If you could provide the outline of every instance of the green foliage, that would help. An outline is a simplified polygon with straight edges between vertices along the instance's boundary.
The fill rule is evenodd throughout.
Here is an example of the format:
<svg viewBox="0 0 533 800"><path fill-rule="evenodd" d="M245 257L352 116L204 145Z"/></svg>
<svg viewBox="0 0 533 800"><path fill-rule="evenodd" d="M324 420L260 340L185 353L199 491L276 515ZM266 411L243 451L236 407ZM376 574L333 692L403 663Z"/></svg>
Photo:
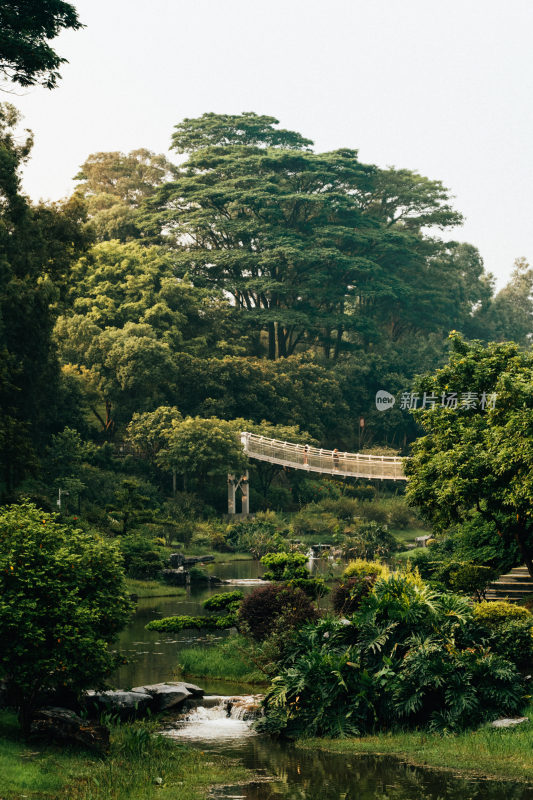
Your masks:
<svg viewBox="0 0 533 800"><path fill-rule="evenodd" d="M387 527L373 521L356 524L352 529L345 529L341 542L342 551L345 557L361 559L373 559L381 557L387 557L396 550L398 549L398 544L394 536L388 532Z"/></svg>
<svg viewBox="0 0 533 800"><path fill-rule="evenodd" d="M474 617L487 625L498 625L503 622L513 619L530 620L533 624L533 615L525 608L509 602L503 601L483 601L475 605L473 611Z"/></svg>
<svg viewBox="0 0 533 800"><path fill-rule="evenodd" d="M235 549L242 552L249 552L257 559L261 559L265 554L287 550L288 544L282 533L286 532L284 525L272 512L258 513L254 518L236 522L227 527L227 542Z"/></svg>
<svg viewBox="0 0 533 800"><path fill-rule="evenodd" d="M216 616L197 617L186 615L167 617L157 620L153 620L146 625L146 629L163 632L177 632L185 629L192 628L200 630L218 630L230 628L235 626L238 618L234 612L226 615Z"/></svg>
<svg viewBox="0 0 533 800"><path fill-rule="evenodd" d="M473 596L480 600L485 596L485 592L490 583L498 577L497 571L489 567L469 562L444 561L436 563L435 568L432 572L432 578L444 584L447 588Z"/></svg>
<svg viewBox="0 0 533 800"><path fill-rule="evenodd" d="M353 613L358 610L364 597L370 593L378 576L376 572L368 574L356 574L336 583L332 591L332 605L336 614L345 616Z"/></svg>
<svg viewBox="0 0 533 800"><path fill-rule="evenodd" d="M302 626L304 622L317 618L317 611L309 598L301 589L281 584L274 584L259 587L243 599L238 615L239 625L255 639L261 641L274 634L285 634Z"/></svg>
<svg viewBox="0 0 533 800"><path fill-rule="evenodd" d="M169 437L168 447L161 451L157 460L162 467L173 470L184 476L195 478L201 485L214 476L227 475L228 472L242 472L247 464L234 424L213 417L206 419L188 417L173 424Z"/></svg>
<svg viewBox="0 0 533 800"><path fill-rule="evenodd" d="M352 577L358 577L363 578L367 576L386 578L389 574L389 570L386 565L378 561L370 561L358 558L350 562L344 570L341 576L345 579Z"/></svg>
<svg viewBox="0 0 533 800"><path fill-rule="evenodd" d="M33 712L45 692L66 688L76 693L100 686L116 665L116 657L108 647L126 622L130 609L126 596L120 555L116 546L93 533L82 531L60 522L55 515L44 513L29 502L3 508L0 513L0 638L3 643L0 655L0 677L6 681L11 702L19 709L21 722L26 732Z"/></svg>
<svg viewBox="0 0 533 800"><path fill-rule="evenodd" d="M332 542L334 535L340 532L342 528L342 523L338 518L328 511L324 511L316 504L309 504L308 506L293 517L291 521L291 527L294 535L298 537L312 536L314 539L326 544Z"/></svg>
<svg viewBox="0 0 533 800"><path fill-rule="evenodd" d="M282 553L269 553L264 555L261 559L261 563L267 568L264 574L265 580L280 581L287 581L296 578L305 578L309 577L309 572L306 566L307 562L306 555L299 553Z"/></svg>
<svg viewBox="0 0 533 800"><path fill-rule="evenodd" d="M151 540L139 535L132 535L119 538L119 545L124 558L124 565L127 576L134 579L147 580L152 580L159 577L164 566L165 560L160 549Z"/></svg>
<svg viewBox="0 0 533 800"><path fill-rule="evenodd" d="M115 152L101 152L90 155L81 167L75 179L81 181L75 192L84 198L91 226L98 240L118 240L122 242L141 238L139 223L139 208L145 200L156 192L157 188L173 176L175 169L164 155L157 155L146 149L141 148L126 154Z"/></svg>
<svg viewBox="0 0 533 800"><path fill-rule="evenodd" d="M457 225L461 217L450 207L448 195L442 184L406 170L383 170L359 162L356 151L345 148L329 153L314 153L298 132L280 130L276 119L249 113L237 116L208 114L194 120L184 120L176 129L172 147L189 155L174 182L165 185L149 203L145 230L156 239L162 237L174 248L182 270L200 284L215 285L232 296L236 312L245 318L255 339L271 360L289 357L300 349L320 348L326 359L335 359L355 339L366 340L383 328L396 330L406 319L417 328L415 309L432 308L424 317L425 327L449 326L457 311L441 290L443 283L451 289L461 282L456 265L447 256L446 248L423 234L424 227ZM430 269L430 259L440 257L439 269ZM392 286L387 276L394 274Z"/></svg>
<svg viewBox="0 0 533 800"><path fill-rule="evenodd" d="M36 5L30 5L24 0L14 0L0 7L0 28L3 32L0 47L0 73L9 80L24 87L33 86L39 84L49 89L55 88L60 77L58 68L67 61L55 52L48 42L65 30L79 30L82 26L74 6L62 0L42 0Z"/></svg>
<svg viewBox="0 0 533 800"><path fill-rule="evenodd" d="M504 656L524 672L530 671L533 660L533 615L526 608L502 601L482 602L475 605L474 610L474 618L491 649Z"/></svg>
<svg viewBox="0 0 533 800"><path fill-rule="evenodd" d="M302 590L307 596L313 600L316 600L327 595L330 591L324 579L312 577L302 577L298 578L293 578L285 582L287 586Z"/></svg>
<svg viewBox="0 0 533 800"><path fill-rule="evenodd" d="M518 713L524 704L524 687L514 659L506 657L505 642L500 641L501 652L495 647L487 648L485 638L473 625L472 608L467 600L458 596L438 593L427 587L416 573L394 574L377 580L371 592L367 592L348 625L343 620L327 619L305 625L294 638L287 642L274 679L265 700L265 730L292 736L360 736L375 730L414 727L443 731L455 731L478 725L499 715ZM356 580L365 581L364 572Z"/></svg>
<svg viewBox="0 0 533 800"><path fill-rule="evenodd" d="M229 608L233 608L235 603L239 604L244 596L241 591L235 590L237 591L227 592L213 595L205 601L203 604L207 611L220 611Z"/></svg>
<svg viewBox="0 0 533 800"><path fill-rule="evenodd" d="M482 522L491 523L507 549L519 547L518 562L523 559L533 576L533 526L530 513L533 497L530 491L533 460L533 439L531 435L530 422L533 392L531 381L533 354L521 351L514 343L491 344L485 347L479 342L467 343L458 334L452 333L449 363L435 374L420 381L419 389L439 396L442 391L452 390L476 392L480 398L496 394L494 409L489 402L484 409L470 409L460 406L457 410L441 407L415 413L426 434L415 443L407 469L410 479L406 488L409 501L420 508L427 519L441 532L454 525L463 524L475 513Z"/></svg>
<svg viewBox="0 0 533 800"><path fill-rule="evenodd" d="M37 468L36 452L43 453L48 443L48 436L65 427L66 421L57 417L62 405L62 388L52 333L58 305L65 291L71 260L79 256L87 244L82 228L83 211L75 200L48 206L32 206L21 191L20 172L31 151L33 139L29 131L19 132L20 115L11 104L0 104L0 405L2 412L0 419L0 495L12 493L21 480ZM0 19L5 22L9 31L12 23L20 24L4 4L0 12ZM31 41L33 27L27 19L29 27L27 33ZM0 71L2 66L2 44L0 44ZM35 23L41 17L36 9Z"/></svg>

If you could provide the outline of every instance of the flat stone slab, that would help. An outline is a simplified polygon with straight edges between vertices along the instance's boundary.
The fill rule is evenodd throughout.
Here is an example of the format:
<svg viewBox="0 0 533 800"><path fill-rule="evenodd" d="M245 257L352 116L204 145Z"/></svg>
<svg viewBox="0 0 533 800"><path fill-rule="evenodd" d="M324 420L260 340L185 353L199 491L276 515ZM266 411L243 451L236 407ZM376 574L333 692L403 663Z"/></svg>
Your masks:
<svg viewBox="0 0 533 800"><path fill-rule="evenodd" d="M119 691L109 690L102 692L97 692L91 691L87 692L87 701L94 704L103 709L117 712L121 714L126 713L141 713L147 710L152 704L152 695L143 690L137 691Z"/></svg>
<svg viewBox="0 0 533 800"><path fill-rule="evenodd" d="M529 722L529 718L525 717L518 718L504 718L494 721L490 723L491 726L497 728L507 728L515 726L521 724Z"/></svg>
<svg viewBox="0 0 533 800"><path fill-rule="evenodd" d="M189 692L194 696L202 696L205 694L204 690L196 685L190 683L184 682L166 682L165 686L166 685L175 687L178 686L183 686Z"/></svg>
<svg viewBox="0 0 533 800"><path fill-rule="evenodd" d="M193 693L188 689L184 683L170 684L163 683L148 685L133 688L131 692L141 694L148 693L153 701L153 706L155 711L163 711L181 704L186 699L193 697Z"/></svg>

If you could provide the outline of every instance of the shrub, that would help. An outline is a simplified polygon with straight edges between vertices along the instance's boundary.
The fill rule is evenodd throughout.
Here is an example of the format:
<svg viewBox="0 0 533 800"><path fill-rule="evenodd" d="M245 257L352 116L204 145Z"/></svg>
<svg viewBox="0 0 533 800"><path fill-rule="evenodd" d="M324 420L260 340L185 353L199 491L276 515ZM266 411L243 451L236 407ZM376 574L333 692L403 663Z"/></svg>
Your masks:
<svg viewBox="0 0 533 800"><path fill-rule="evenodd" d="M319 505L311 504L304 509L292 518L291 526L294 535L298 537L311 536L315 539L320 539L327 543L333 541L333 536L341 531L342 527L341 521L330 512L323 511Z"/></svg>
<svg viewBox="0 0 533 800"><path fill-rule="evenodd" d="M499 653L490 651L479 631L464 647L460 641L474 631L471 603L462 596L435 592L425 585L417 573L394 574L378 580L348 624L340 620L327 619L307 624L286 645L265 701L263 729L291 736L322 736L365 735L377 729L391 729L397 726L456 732L499 716L519 713L525 704L524 684L514 663ZM515 620L513 624L523 624L524 620Z"/></svg>
<svg viewBox="0 0 533 800"><path fill-rule="evenodd" d="M475 605L473 611L474 617L487 625L496 626L511 619L530 620L533 625L533 616L526 608L504 601L484 601Z"/></svg>
<svg viewBox="0 0 533 800"><path fill-rule="evenodd" d="M62 689L78 694L88 687L98 688L117 665L117 656L108 648L126 622L130 611L123 580L122 558L116 545L91 532L85 532L61 522L56 514L45 513L32 504L27 502L0 510L0 679L6 682L11 703L17 708L24 733L28 732L32 716L44 694Z"/></svg>
<svg viewBox="0 0 533 800"><path fill-rule="evenodd" d="M187 615L182 615L163 618L159 620L153 620L145 626L147 630L151 630L165 632L178 632L184 629L192 628L203 630L218 630L230 628L235 626L237 619L236 614L231 613L223 616L215 616L195 617Z"/></svg>
<svg viewBox="0 0 533 800"><path fill-rule="evenodd" d="M309 598L315 600L328 594L329 589L325 582L322 578L306 577L308 578L294 578L286 582L286 585L292 587L301 589Z"/></svg>
<svg viewBox="0 0 533 800"><path fill-rule="evenodd" d="M495 602L484 602L477 604L474 608L474 617L481 631L492 650L513 662L520 670L530 670L533 663L533 615L525 608L502 601Z"/></svg>
<svg viewBox="0 0 533 800"><path fill-rule="evenodd" d="M436 564L432 574L433 579L442 583L445 587L456 591L463 592L480 600L484 597L485 592L489 584L497 577L497 573L493 568L470 562L460 562L451 560L441 562Z"/></svg>
<svg viewBox="0 0 533 800"><path fill-rule="evenodd" d="M253 557L258 559L270 552L278 552L287 549L287 543L282 534L286 533L281 522L275 514L270 511L263 514L258 514L252 519L244 520L228 526L226 535L227 541L234 549L251 553Z"/></svg>
<svg viewBox="0 0 533 800"><path fill-rule="evenodd" d="M370 593L377 578L377 573L358 576L355 575L337 583L332 591L332 603L334 611L345 616L354 612L359 608L364 597Z"/></svg>
<svg viewBox="0 0 533 800"><path fill-rule="evenodd" d="M413 511L408 505L404 497L395 496L387 499L384 504L387 514L387 521L390 526L395 529L404 529L415 525L417 521L417 517Z"/></svg>
<svg viewBox="0 0 533 800"><path fill-rule="evenodd" d="M337 498L328 498L321 500L317 505L325 511L337 517L346 521L349 521L358 516L360 505L356 499L345 496Z"/></svg>
<svg viewBox="0 0 533 800"><path fill-rule="evenodd" d="M362 502L359 506L359 514L366 522L374 522L381 526L388 524L388 513L383 501L377 500L370 502Z"/></svg>
<svg viewBox="0 0 533 800"><path fill-rule="evenodd" d="M388 532L386 528L374 522L368 522L357 525L356 530L351 531L344 536L341 546L344 557L369 559L373 559L377 557L387 557L399 547L394 536Z"/></svg>
<svg viewBox="0 0 533 800"><path fill-rule="evenodd" d="M138 535L133 535L124 537L119 540L120 548L124 558L124 564L128 577L143 580L152 580L158 578L164 566L164 559L159 548L153 542L148 539Z"/></svg>
<svg viewBox="0 0 533 800"><path fill-rule="evenodd" d="M236 603L240 603L244 596L241 591L236 590L236 591L229 592L212 595L211 597L204 601L203 605L206 610L211 611L217 611L226 609Z"/></svg>
<svg viewBox="0 0 533 800"><path fill-rule="evenodd" d="M207 521L203 522L196 522L190 543L192 547L197 549L225 551L229 549L226 534L222 526L213 521Z"/></svg>
<svg viewBox="0 0 533 800"><path fill-rule="evenodd" d="M264 575L265 580L282 581L286 581L295 578L309 578L309 572L306 566L307 560L307 556L300 553L270 553L266 554L261 558L261 562L267 569Z"/></svg>
<svg viewBox="0 0 533 800"><path fill-rule="evenodd" d="M389 570L387 566L377 561L369 561L362 559L357 559L350 562L343 572L342 576L344 579L349 578L354 576L361 577L369 576L386 577L389 575Z"/></svg>
<svg viewBox="0 0 533 800"><path fill-rule="evenodd" d="M257 588L242 601L238 616L239 622L251 635L256 640L263 640L276 631L287 631L297 629L306 622L317 618L317 611L311 601L301 589L285 586L281 584L272 584Z"/></svg>
<svg viewBox="0 0 533 800"><path fill-rule="evenodd" d="M207 572L199 567L193 566L189 570L189 578L192 583L197 582L206 582L209 580L209 576Z"/></svg>

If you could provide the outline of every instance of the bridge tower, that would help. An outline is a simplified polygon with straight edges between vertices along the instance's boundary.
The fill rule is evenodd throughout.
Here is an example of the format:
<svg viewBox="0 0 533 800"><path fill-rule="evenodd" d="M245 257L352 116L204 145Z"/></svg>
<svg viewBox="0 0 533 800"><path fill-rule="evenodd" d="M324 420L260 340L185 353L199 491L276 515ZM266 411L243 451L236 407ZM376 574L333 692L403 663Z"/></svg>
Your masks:
<svg viewBox="0 0 533 800"><path fill-rule="evenodd" d="M241 494L242 510L242 516L248 516L250 512L249 499L249 474L247 469L246 472L239 478L237 480L234 474L228 474L228 515L232 516L236 514L236 497L238 490Z"/></svg>

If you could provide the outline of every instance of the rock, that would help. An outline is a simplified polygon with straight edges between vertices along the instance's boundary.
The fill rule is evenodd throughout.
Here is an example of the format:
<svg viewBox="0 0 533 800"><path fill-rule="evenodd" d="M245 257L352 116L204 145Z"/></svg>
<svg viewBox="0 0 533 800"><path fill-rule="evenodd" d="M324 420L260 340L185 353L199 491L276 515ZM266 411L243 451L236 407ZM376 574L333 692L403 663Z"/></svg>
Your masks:
<svg viewBox="0 0 533 800"><path fill-rule="evenodd" d="M526 717L522 717L518 718L502 718L494 721L490 723L491 726L497 728L507 728L515 726L520 724L529 722L529 719Z"/></svg>
<svg viewBox="0 0 533 800"><path fill-rule="evenodd" d="M176 552L178 553L171 553L169 556L169 562L172 568L178 568L183 566L185 558L182 553Z"/></svg>
<svg viewBox="0 0 533 800"><path fill-rule="evenodd" d="M153 703L152 695L143 690L139 691L111 691L98 692L88 691L86 697L86 704L90 707L95 707L99 710L118 714L121 718L125 718L141 714L151 707Z"/></svg>
<svg viewBox="0 0 533 800"><path fill-rule="evenodd" d="M177 687L180 686L184 687L191 695L197 697L201 697L205 694L204 690L196 685L190 683L184 682L166 682L166 685Z"/></svg>
<svg viewBox="0 0 533 800"><path fill-rule="evenodd" d="M138 693L147 693L153 698L153 704L152 706L154 711L164 711L179 705L189 698L193 698L193 693L189 691L184 683L170 684L162 683L133 688L131 692Z"/></svg>
<svg viewBox="0 0 533 800"><path fill-rule="evenodd" d="M187 567L195 565L201 563L207 563L215 561L215 557L210 555L206 555L204 556L198 556L184 557L182 564Z"/></svg>
<svg viewBox="0 0 533 800"><path fill-rule="evenodd" d="M71 710L58 707L42 708L37 712L30 729L31 734L68 743L76 742L86 747L106 751L109 747L109 729L105 726L84 720Z"/></svg>

